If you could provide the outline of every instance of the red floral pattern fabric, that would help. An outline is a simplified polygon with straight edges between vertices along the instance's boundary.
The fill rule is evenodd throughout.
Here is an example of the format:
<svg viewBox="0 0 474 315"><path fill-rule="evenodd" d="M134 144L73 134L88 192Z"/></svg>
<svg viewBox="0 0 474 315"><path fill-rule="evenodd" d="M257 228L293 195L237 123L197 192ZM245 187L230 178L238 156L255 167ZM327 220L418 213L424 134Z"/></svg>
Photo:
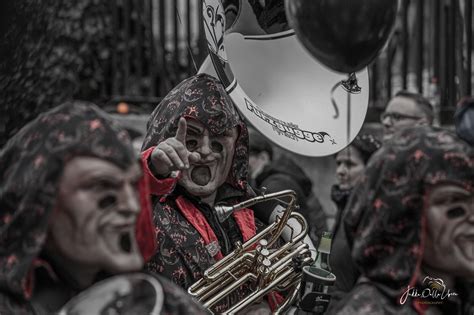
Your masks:
<svg viewBox="0 0 474 315"><path fill-rule="evenodd" d="M0 192L0 314L18 314L31 312L27 301L34 287L32 271L45 242L49 218L55 203L59 178L66 163L75 156L92 156L106 160L122 168L126 168L137 159L127 133L116 125L108 116L94 105L88 103L75 101L66 103L41 115L18 132L6 145L0 153L0 177L2 181ZM153 232L149 196L147 190L141 190L142 211L138 219L137 237L140 241L140 248L145 257L149 257L154 251ZM146 183L141 183L139 188L146 189Z"/></svg>
<svg viewBox="0 0 474 315"><path fill-rule="evenodd" d="M366 170L366 175L356 188L346 208L347 213L344 218L344 224L354 260L362 274L362 280L340 304L344 306L338 314L385 314L400 313L407 314L416 312L408 303L401 307L397 301L409 284L413 286L418 280L423 254L423 248L426 231L424 210L426 206L424 200L431 186L442 183L453 183L461 186L470 192L474 191L474 149L449 130L425 126L401 131L390 141L384 144L371 160Z"/></svg>
<svg viewBox="0 0 474 315"><path fill-rule="evenodd" d="M239 135L236 141L234 159L227 181L231 186L240 191L246 192L247 188L248 164L248 134L247 127L234 106L230 96L226 93L222 84L215 78L206 74L198 74L183 81L174 88L160 103L152 113L147 125L147 133L142 148L142 152L154 146L166 139L175 136L180 117L189 117L198 120L214 134L220 134L229 128L238 127Z"/></svg>
<svg viewBox="0 0 474 315"><path fill-rule="evenodd" d="M244 241L254 235L256 223L251 210L244 209L226 221L228 225L222 224L222 229L218 228L215 216L212 209L197 198L189 195L182 186L176 183L177 179L168 179L158 180L150 173L153 189L160 196L154 200L154 219L158 251L146 266L150 271L157 272L171 279L176 283L186 289L203 276L204 271L227 253L219 251L220 236L227 235L230 240L237 239ZM142 159L147 160L153 147L162 141L175 135L180 117L188 117L199 121L213 134L220 134L229 128L237 127L239 132L236 142L234 156L230 172L225 183L218 189L216 203L234 204L251 197L247 182L248 164L248 132L246 126L220 82L207 74L199 74L183 81L168 94L153 112L148 123L148 130L142 149ZM237 291L230 299L221 303L213 309L218 312L227 309L236 299L246 294L246 289ZM234 244L230 244L228 251L232 250ZM213 248L209 245L215 245L217 249ZM233 233L234 237L228 235Z"/></svg>

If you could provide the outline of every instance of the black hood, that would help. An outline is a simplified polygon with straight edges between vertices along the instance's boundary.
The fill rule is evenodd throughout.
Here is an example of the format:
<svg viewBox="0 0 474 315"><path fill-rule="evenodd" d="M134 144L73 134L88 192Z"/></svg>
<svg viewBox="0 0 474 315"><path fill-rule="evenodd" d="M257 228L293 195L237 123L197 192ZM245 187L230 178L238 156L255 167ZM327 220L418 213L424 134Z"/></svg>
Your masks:
<svg viewBox="0 0 474 315"><path fill-rule="evenodd" d="M273 161L270 165L265 166L263 170L257 177L255 181L256 187L260 187L263 181L269 177L273 175L280 175L284 174L292 178L299 184L302 189L305 196L307 197L311 194L312 188L312 182L303 170L291 159L285 156L280 156L277 160Z"/></svg>

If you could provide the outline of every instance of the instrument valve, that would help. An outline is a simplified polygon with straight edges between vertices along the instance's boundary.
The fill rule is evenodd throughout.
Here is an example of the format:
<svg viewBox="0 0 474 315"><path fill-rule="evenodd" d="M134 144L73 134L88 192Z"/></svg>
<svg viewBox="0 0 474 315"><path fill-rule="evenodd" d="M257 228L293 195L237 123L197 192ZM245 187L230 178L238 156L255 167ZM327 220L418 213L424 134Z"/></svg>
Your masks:
<svg viewBox="0 0 474 315"><path fill-rule="evenodd" d="M259 245L257 245L255 253L254 264L257 270L261 264L262 265L263 260L268 258L267 257L271 254L270 253L267 247L269 245L268 244L267 240L263 239L262 238L259 242Z"/></svg>
<svg viewBox="0 0 474 315"><path fill-rule="evenodd" d="M238 241L237 240L234 244L235 249L234 249L236 253L241 253L243 250L242 242Z"/></svg>
<svg viewBox="0 0 474 315"><path fill-rule="evenodd" d="M259 266L258 265L257 271L258 275L257 284L259 288L265 288L267 284L269 281L271 262L268 258L264 258Z"/></svg>

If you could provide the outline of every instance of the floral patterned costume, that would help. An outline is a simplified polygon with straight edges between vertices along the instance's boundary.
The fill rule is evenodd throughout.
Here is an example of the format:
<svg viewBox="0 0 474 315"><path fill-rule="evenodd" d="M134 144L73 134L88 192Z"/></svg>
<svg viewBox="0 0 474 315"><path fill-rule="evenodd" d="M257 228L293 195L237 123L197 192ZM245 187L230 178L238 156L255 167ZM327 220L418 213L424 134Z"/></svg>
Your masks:
<svg viewBox="0 0 474 315"><path fill-rule="evenodd" d="M81 292L70 280L61 276L52 263L42 256L49 225L56 202L59 181L66 164L75 157L80 156L96 157L114 164L122 169L126 169L138 160L127 133L116 125L108 116L94 105L83 102L74 101L59 106L41 115L18 132L6 145L0 153L0 175L2 182L0 193L0 314L50 314L57 311L31 301L33 296L44 287L55 287L63 299L69 299ZM136 231L138 243L143 257L147 260L154 252L153 229L148 189L148 185L144 176L139 184L141 211L138 217ZM163 288L164 295L163 314L179 314L188 313L205 314L206 312L175 285L157 277Z"/></svg>
<svg viewBox="0 0 474 315"><path fill-rule="evenodd" d="M352 256L362 276L352 291L342 300L334 313L341 314L423 314L425 310L417 299L411 299L401 306L400 298L408 286L420 285L420 273L427 230L426 223L426 198L430 188L438 184L447 183L456 184L472 193L474 189L474 149L450 131L432 127L424 126L403 130L383 146L370 160L366 170L366 174L350 199L343 219L347 237L352 249ZM456 307L459 314L464 314L473 304L473 296L460 294L461 302Z"/></svg>

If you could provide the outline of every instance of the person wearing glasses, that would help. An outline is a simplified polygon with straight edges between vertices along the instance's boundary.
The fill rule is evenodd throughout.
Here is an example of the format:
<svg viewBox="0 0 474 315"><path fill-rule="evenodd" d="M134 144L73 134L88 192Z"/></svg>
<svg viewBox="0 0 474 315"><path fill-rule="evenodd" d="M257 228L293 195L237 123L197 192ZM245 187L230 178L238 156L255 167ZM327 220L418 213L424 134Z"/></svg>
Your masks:
<svg viewBox="0 0 474 315"><path fill-rule="evenodd" d="M397 93L389 102L385 110L380 117L383 125L383 138L384 142L392 138L394 133L399 130L420 125L432 125L434 117L433 108L429 101L420 94L410 92L402 90Z"/></svg>

